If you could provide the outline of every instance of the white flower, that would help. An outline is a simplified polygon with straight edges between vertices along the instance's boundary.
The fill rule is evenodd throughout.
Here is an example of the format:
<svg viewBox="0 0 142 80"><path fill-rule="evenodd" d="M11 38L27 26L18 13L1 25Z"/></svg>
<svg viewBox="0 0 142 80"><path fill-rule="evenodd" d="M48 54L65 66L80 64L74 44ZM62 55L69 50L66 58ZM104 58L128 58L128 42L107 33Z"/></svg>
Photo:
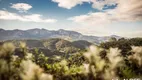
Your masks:
<svg viewBox="0 0 142 80"><path fill-rule="evenodd" d="M139 66L142 66L142 46L140 47L132 46L132 52L135 52L133 55L129 56L129 59L133 60L137 60L136 64L137 62Z"/></svg>
<svg viewBox="0 0 142 80"><path fill-rule="evenodd" d="M27 59L31 59L33 55L32 53L27 53L26 57Z"/></svg>
<svg viewBox="0 0 142 80"><path fill-rule="evenodd" d="M23 73L21 73L21 78L24 80L35 80L37 78L40 80L53 80L52 75L47 74L43 73L43 69L42 69L37 65L32 62L33 61L28 60L26 61L22 61L21 66L23 69Z"/></svg>
<svg viewBox="0 0 142 80"><path fill-rule="evenodd" d="M132 46L132 51L138 53L142 55L142 46L140 47Z"/></svg>
<svg viewBox="0 0 142 80"><path fill-rule="evenodd" d="M108 52L107 56L110 62L111 66L109 67L113 68L117 68L115 67L120 66L120 62L124 61L123 60L123 59L120 55L121 50L120 50L117 48L110 48L109 50L109 54Z"/></svg>
<svg viewBox="0 0 142 80"><path fill-rule="evenodd" d="M53 76L49 74L45 74L43 73L40 77L40 79L38 80L53 80Z"/></svg>
<svg viewBox="0 0 142 80"><path fill-rule="evenodd" d="M83 54L89 61L90 62L94 61L95 60L93 59L98 60L100 59L99 54L102 50L102 49L95 46L90 46L90 47L88 51L89 52L87 52Z"/></svg>
<svg viewBox="0 0 142 80"><path fill-rule="evenodd" d="M4 43L2 46L1 50L0 51L0 55L1 57L5 57L10 55L14 52L15 48L14 44L12 43Z"/></svg>
<svg viewBox="0 0 142 80"><path fill-rule="evenodd" d="M21 48L25 48L26 47L26 43L24 42L20 42L20 46Z"/></svg>
<svg viewBox="0 0 142 80"><path fill-rule="evenodd" d="M83 64L85 70L84 71L85 73L89 73L89 64Z"/></svg>
<svg viewBox="0 0 142 80"><path fill-rule="evenodd" d="M18 57L19 56L13 55L12 54L13 61L17 61L16 60Z"/></svg>

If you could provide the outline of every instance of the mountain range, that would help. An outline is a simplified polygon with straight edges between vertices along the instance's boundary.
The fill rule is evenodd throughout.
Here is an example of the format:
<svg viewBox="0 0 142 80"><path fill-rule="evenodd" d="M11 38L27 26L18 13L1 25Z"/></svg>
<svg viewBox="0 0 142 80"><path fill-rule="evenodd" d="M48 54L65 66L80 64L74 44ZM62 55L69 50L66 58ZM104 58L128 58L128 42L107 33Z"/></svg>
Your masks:
<svg viewBox="0 0 142 80"><path fill-rule="evenodd" d="M96 43L94 44L99 44L99 43L107 41L111 38L113 37L117 39L121 38L121 37L116 35L106 36L101 37L97 36L92 36L84 35L78 32L74 31L64 30L65 29L53 30L42 29L34 28L36 29L21 30L17 29L13 30L8 30L0 29L0 38L1 42L3 40L15 40L30 39L39 39L37 40L43 39L58 38L64 39L65 40L74 41L81 40L85 40L89 42Z"/></svg>

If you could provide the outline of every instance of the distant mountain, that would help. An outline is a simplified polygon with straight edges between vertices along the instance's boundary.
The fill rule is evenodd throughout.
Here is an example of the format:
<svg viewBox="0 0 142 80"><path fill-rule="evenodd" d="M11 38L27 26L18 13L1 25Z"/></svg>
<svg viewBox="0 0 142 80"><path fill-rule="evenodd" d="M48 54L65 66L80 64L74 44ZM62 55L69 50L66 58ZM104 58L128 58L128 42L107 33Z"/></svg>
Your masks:
<svg viewBox="0 0 142 80"><path fill-rule="evenodd" d="M118 39L122 37L114 35L110 36L106 36L102 37L96 36L92 36L84 35L80 33L74 31L70 31L61 29L56 31L54 30L50 30L42 29L34 28L36 29L22 30L17 30L19 29L12 30L8 30L0 29L0 40L14 40L29 39L44 39L55 38L59 38L71 41L83 40L87 40L86 41L98 44L102 42L108 41L111 37L116 37L114 38Z"/></svg>

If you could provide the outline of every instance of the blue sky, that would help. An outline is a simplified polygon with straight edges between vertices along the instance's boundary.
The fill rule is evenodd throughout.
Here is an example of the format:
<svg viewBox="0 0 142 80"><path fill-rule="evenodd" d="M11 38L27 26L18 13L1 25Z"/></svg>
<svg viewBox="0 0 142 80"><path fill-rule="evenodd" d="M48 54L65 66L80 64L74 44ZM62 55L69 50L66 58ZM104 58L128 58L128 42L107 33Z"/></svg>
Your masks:
<svg viewBox="0 0 142 80"><path fill-rule="evenodd" d="M26 29L39 28L43 28L51 30L56 30L61 29L72 30L77 31L83 34L98 36L119 35L119 36L130 37L142 37L142 7L139 5L142 5L142 1L140 0L130 0L132 1L126 0L117 0L119 1L113 0L39 0L0 0L0 28L6 29L8 30L17 29L21 29L25 30Z"/></svg>

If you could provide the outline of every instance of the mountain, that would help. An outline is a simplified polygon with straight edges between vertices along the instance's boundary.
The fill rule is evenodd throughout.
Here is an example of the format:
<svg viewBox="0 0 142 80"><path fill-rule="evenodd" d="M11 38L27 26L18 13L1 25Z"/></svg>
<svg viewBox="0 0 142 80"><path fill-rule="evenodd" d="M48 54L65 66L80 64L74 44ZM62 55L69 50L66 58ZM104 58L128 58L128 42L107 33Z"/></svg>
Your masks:
<svg viewBox="0 0 142 80"><path fill-rule="evenodd" d="M19 48L19 43L21 42L25 42L28 49L32 49L31 50L35 48L38 48L43 50L46 49L53 51L56 51L66 53L74 53L78 51L82 50L90 46L91 45L92 45L94 44L87 41L82 41L84 40L80 41L82 40L77 41L73 41L73 42L58 38L49 38L51 39L41 40L9 40L2 42L0 42L0 46L1 45L4 43L8 42L12 42L16 47L17 48Z"/></svg>
<svg viewBox="0 0 142 80"><path fill-rule="evenodd" d="M22 30L17 30L19 29L12 30L8 30L0 29L0 40L14 40L29 39L44 39L55 38L59 38L71 41L83 40L87 40L86 41L98 44L102 42L108 41L111 37L116 37L114 38L118 39L122 37L114 35L110 36L106 36L102 37L96 36L92 36L84 35L80 33L74 31L70 31L61 29L54 31L56 30L50 30L42 29L34 28L36 29Z"/></svg>

